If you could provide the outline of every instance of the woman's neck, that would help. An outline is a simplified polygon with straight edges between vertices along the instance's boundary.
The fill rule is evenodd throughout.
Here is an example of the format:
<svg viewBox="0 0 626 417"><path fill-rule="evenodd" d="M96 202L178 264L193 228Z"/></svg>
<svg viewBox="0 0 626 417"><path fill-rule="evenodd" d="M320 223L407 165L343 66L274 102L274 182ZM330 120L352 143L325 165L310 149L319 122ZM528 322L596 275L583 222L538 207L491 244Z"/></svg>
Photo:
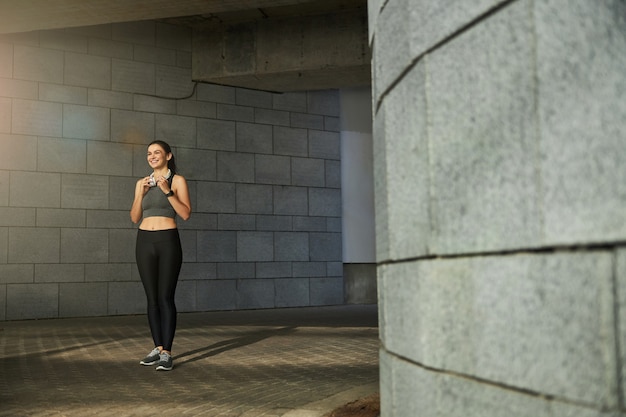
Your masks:
<svg viewBox="0 0 626 417"><path fill-rule="evenodd" d="M157 169L155 169L153 174L155 178L156 177L160 177L161 176L166 177L169 169L166 166L165 168Z"/></svg>

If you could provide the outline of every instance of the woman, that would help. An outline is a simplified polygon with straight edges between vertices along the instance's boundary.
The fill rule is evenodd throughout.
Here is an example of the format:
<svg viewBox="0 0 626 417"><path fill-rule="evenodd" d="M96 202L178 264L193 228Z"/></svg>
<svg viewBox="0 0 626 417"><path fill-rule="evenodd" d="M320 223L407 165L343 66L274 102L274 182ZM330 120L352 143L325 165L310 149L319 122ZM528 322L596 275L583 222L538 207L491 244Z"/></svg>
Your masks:
<svg viewBox="0 0 626 417"><path fill-rule="evenodd" d="M156 140L148 145L147 156L148 163L153 170L153 174L137 180L134 199L130 212L132 223L140 223L136 243L136 261L147 298L149 324L155 348L139 363L143 365L157 365L156 369L168 371L174 367L171 352L176 325L175 291L182 262L182 249L175 219L178 214L184 221L190 217L191 211L190 196L185 178L177 174L175 160L169 145L165 141Z"/></svg>

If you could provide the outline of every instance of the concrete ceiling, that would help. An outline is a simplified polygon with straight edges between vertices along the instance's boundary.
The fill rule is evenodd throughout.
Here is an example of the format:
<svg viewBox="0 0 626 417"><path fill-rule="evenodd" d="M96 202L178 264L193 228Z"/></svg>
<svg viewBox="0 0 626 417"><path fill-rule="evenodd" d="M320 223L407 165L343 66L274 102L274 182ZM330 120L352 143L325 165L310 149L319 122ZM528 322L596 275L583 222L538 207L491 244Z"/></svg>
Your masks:
<svg viewBox="0 0 626 417"><path fill-rule="evenodd" d="M218 51L212 58L212 63L221 61L220 45L198 44L194 41L193 62L193 79L199 81L274 91L291 91L297 89L321 89L370 84L369 48L367 42L367 0L0 0L0 34L14 33L151 20L192 27L195 37L208 32L215 33L216 28L237 27L255 22L280 32L280 26L276 26L272 20L301 19L304 27L312 16L320 16L317 27L301 35L308 40L330 36L333 19L325 16L354 13L363 18L364 26L345 27L340 23L339 31L354 31L357 42L343 42L338 50L332 38L322 49L308 52L310 56L327 58L315 68L287 66L289 58L287 48L283 57L285 65L270 73L255 70L232 74L225 70L219 74L211 73L197 63L208 53ZM349 56L365 48L358 63L336 63L336 56ZM292 47L300 49L292 61L300 60L300 54L307 53L302 45ZM251 61L269 62L270 58L251 56ZM288 43L293 41L285 38Z"/></svg>
<svg viewBox="0 0 626 417"><path fill-rule="evenodd" d="M328 13L338 10L362 7L367 4L367 0L105 0L0 0L0 33L12 33L85 26L146 20L163 19L176 23L195 27L216 19L222 22L232 22L279 17Z"/></svg>

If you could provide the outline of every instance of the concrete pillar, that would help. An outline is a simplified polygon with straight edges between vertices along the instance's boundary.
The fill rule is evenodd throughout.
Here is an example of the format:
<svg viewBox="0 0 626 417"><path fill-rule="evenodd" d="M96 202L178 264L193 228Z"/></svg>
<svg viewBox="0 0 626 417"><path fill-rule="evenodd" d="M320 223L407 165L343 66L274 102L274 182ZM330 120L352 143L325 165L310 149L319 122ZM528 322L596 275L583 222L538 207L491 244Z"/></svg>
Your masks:
<svg viewBox="0 0 626 417"><path fill-rule="evenodd" d="M371 91L369 87L361 88L341 89L340 94L342 207L342 228L345 296L348 303L375 303L377 299L376 289L374 203L373 158L371 104Z"/></svg>
<svg viewBox="0 0 626 417"><path fill-rule="evenodd" d="M475 2L420 0L412 2L369 0L371 41L373 49L374 128L378 281L381 343L381 416L520 416L623 416L625 408L626 332L626 119L626 3L622 1L532 0Z"/></svg>

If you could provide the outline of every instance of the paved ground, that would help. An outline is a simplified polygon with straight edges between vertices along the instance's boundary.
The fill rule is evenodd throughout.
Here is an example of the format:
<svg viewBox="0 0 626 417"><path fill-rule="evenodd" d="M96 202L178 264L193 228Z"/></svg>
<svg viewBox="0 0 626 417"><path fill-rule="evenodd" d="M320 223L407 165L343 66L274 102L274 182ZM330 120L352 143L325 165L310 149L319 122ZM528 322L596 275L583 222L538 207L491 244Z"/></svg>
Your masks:
<svg viewBox="0 0 626 417"><path fill-rule="evenodd" d="M342 306L331 307L179 314L179 323L174 346L174 371L157 373L154 368L139 365L139 361L152 348L146 316L137 316L0 322L0 416L159 416L320 417L340 405L378 391L378 331L376 306Z"/></svg>

